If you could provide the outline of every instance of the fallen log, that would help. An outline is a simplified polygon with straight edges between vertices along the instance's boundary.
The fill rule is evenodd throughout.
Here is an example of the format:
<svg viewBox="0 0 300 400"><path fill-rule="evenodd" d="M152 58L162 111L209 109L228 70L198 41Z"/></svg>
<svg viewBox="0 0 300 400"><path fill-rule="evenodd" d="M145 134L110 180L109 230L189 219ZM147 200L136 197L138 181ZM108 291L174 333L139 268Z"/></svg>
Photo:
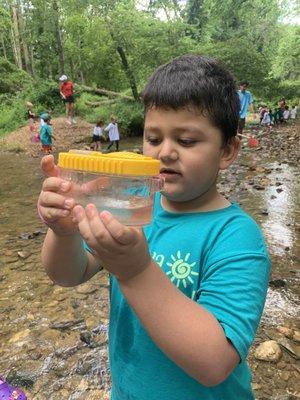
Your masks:
<svg viewBox="0 0 300 400"><path fill-rule="evenodd" d="M128 100L134 101L134 98L130 96L128 96L124 94L100 88L95 88L83 85L76 85L74 86L84 91L93 93L107 95L105 96L112 97L119 97Z"/></svg>
<svg viewBox="0 0 300 400"><path fill-rule="evenodd" d="M91 107L96 107L94 108L104 105L106 105L115 103L119 100L117 99L111 99L109 100L105 100L97 102L85 101L85 104Z"/></svg>

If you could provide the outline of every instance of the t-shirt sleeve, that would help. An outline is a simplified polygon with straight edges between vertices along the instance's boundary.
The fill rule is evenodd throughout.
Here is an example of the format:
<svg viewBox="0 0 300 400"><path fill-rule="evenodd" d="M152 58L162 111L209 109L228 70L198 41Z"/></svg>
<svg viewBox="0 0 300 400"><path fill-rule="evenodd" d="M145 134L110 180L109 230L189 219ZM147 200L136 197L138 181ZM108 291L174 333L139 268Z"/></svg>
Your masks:
<svg viewBox="0 0 300 400"><path fill-rule="evenodd" d="M225 227L223 232L216 241L209 255L203 268L202 277L197 295L198 302L205 308L214 315L221 325L227 338L232 342L242 361L246 357L250 346L255 336L262 313L266 297L270 268L270 262L260 230L250 218L243 226L238 222L231 224L230 228Z"/></svg>

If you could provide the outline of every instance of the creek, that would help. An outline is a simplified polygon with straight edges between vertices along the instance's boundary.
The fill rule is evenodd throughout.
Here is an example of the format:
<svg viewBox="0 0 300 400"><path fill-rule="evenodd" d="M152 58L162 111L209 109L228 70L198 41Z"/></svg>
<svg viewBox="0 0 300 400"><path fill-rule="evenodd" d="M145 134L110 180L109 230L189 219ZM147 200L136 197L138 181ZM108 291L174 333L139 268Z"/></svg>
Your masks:
<svg viewBox="0 0 300 400"><path fill-rule="evenodd" d="M108 399L110 380L107 353L108 303L108 282L106 273L102 272L88 282L76 288L64 288L54 285L46 275L41 265L40 256L41 245L46 231L36 214L36 202L43 178L39 168L40 158L33 158L20 154L0 153L1 202L0 219L0 320L0 374L17 386L23 387L29 399L39 400L74 399ZM227 173L221 175L219 185L224 194L241 205L261 225L272 258L273 268L267 300L260 329L272 329L279 324L294 324L299 303L299 271L296 267L296 258L299 253L299 226L296 221L299 216L299 205L297 201L299 190L299 172L294 164L286 161L279 163L278 159L266 158L257 151L244 147L238 160ZM138 139L130 139L122 147L140 145Z"/></svg>

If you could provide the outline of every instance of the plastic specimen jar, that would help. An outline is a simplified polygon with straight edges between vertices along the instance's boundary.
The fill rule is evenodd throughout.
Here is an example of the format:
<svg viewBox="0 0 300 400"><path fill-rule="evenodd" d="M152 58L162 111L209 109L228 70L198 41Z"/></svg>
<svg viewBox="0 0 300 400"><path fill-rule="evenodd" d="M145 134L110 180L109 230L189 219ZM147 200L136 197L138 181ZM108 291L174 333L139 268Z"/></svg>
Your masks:
<svg viewBox="0 0 300 400"><path fill-rule="evenodd" d="M104 154L98 152L69 150L71 151L59 154L58 164L62 178L72 182L71 189L69 195L75 199L76 203L85 206L89 203L94 203L99 212L106 210L110 212L122 223L129 226L142 226L151 223L154 196L155 192L161 190L164 182L159 177L160 161L139 154L128 152L119 152Z"/></svg>

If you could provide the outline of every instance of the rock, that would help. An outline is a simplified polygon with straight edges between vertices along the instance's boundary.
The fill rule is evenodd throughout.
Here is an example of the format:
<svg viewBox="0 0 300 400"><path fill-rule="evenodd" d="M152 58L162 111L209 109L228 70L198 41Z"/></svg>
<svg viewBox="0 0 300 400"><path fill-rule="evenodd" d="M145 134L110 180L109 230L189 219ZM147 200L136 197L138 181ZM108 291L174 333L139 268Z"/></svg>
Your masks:
<svg viewBox="0 0 300 400"><path fill-rule="evenodd" d="M91 344L92 337L91 332L88 331L84 331L80 333L80 340L89 345Z"/></svg>
<svg viewBox="0 0 300 400"><path fill-rule="evenodd" d="M269 282L269 286L276 288L284 287L286 286L286 282L282 279L274 279Z"/></svg>
<svg viewBox="0 0 300 400"><path fill-rule="evenodd" d="M293 335L292 339L297 342L300 342L300 331L296 330Z"/></svg>
<svg viewBox="0 0 300 400"><path fill-rule="evenodd" d="M18 256L22 259L25 259L29 257L30 255L30 253L26 251L19 251L17 252Z"/></svg>
<svg viewBox="0 0 300 400"><path fill-rule="evenodd" d="M24 329L26 330L20 331L14 335L9 339L9 343L14 343L18 346L22 346L24 344L24 340L27 339L30 333L30 330L28 329Z"/></svg>
<svg viewBox="0 0 300 400"><path fill-rule="evenodd" d="M280 377L281 375L281 379L282 379L286 382L289 380L290 376L291 375L289 371L283 371L282 373L281 371Z"/></svg>
<svg viewBox="0 0 300 400"><path fill-rule="evenodd" d="M284 335L286 337L291 339L293 337L294 331L290 328L282 326L278 326L277 329L277 331Z"/></svg>
<svg viewBox="0 0 300 400"><path fill-rule="evenodd" d="M57 329L62 331L70 329L77 329L81 327L83 325L85 325L84 320L85 319L80 319L78 320L70 320L58 322L50 323L49 326L50 329Z"/></svg>
<svg viewBox="0 0 300 400"><path fill-rule="evenodd" d="M269 212L267 210L263 210L259 213L262 215L269 215Z"/></svg>
<svg viewBox="0 0 300 400"><path fill-rule="evenodd" d="M34 384L36 379L35 377L31 376L31 374L25 371L21 371L11 370L8 375L6 379L7 379L7 382L14 386L19 387L31 388Z"/></svg>
<svg viewBox="0 0 300 400"><path fill-rule="evenodd" d="M77 293L82 294L90 294L95 292L99 289L98 288L96 285L89 283L85 283L76 288Z"/></svg>
<svg viewBox="0 0 300 400"><path fill-rule="evenodd" d="M257 390L261 389L262 386L261 385L254 382L253 384L252 382L252 388L253 390Z"/></svg>
<svg viewBox="0 0 300 400"><path fill-rule="evenodd" d="M272 340L268 341L266 341L260 344L255 351L254 355L256 359L264 361L271 361L276 362L281 358L282 354L282 352L279 345L276 341Z"/></svg>
<svg viewBox="0 0 300 400"><path fill-rule="evenodd" d="M253 185L253 188L257 190L265 190L265 187L261 185L257 184Z"/></svg>
<svg viewBox="0 0 300 400"><path fill-rule="evenodd" d="M300 346L294 344L289 340L286 338L282 338L278 340L278 343L293 357L297 359L300 359Z"/></svg>

